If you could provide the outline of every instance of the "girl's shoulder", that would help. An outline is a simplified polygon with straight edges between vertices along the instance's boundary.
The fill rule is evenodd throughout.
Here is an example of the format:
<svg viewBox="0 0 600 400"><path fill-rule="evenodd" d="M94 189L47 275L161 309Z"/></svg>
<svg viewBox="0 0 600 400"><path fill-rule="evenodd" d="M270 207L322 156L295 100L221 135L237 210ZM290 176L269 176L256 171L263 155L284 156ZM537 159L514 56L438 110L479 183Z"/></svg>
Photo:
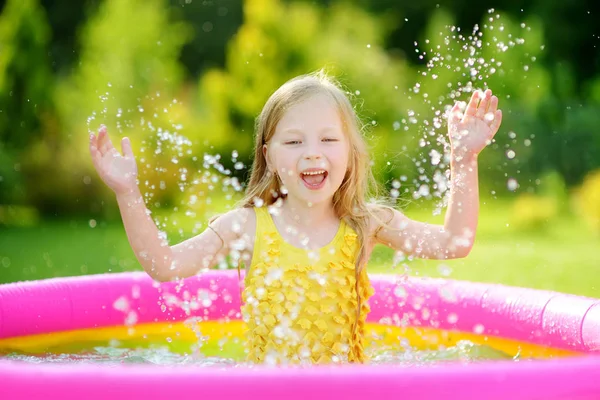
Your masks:
<svg viewBox="0 0 600 400"><path fill-rule="evenodd" d="M394 217L396 209L390 205L377 203L370 203L366 206L369 212L369 233L371 238L375 238L379 230L384 226L390 223Z"/></svg>
<svg viewBox="0 0 600 400"><path fill-rule="evenodd" d="M256 228L256 215L254 209L251 207L238 207L216 217L212 218L209 224L214 228L228 236L232 240L244 238L248 238L252 239L254 237Z"/></svg>

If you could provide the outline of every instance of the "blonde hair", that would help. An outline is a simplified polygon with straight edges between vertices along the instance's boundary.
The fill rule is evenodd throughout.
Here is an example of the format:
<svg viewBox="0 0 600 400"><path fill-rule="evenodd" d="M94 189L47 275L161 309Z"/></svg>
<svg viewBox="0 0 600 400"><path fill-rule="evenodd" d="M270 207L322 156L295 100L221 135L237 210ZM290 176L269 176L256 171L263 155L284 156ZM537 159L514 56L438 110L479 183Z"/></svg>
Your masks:
<svg viewBox="0 0 600 400"><path fill-rule="evenodd" d="M377 195L378 188L371 169L371 162L367 146L362 134L362 125L347 96L337 83L323 71L297 77L287 82L274 92L267 101L256 121L255 134L255 153L250 177L244 198L238 203L238 207L253 207L260 203L266 206L274 204L280 196L285 198L286 194L281 192L280 183L276 176L268 170L267 161L263 153L263 147L274 135L276 126L290 107L318 94L326 94L334 101L340 113L344 131L349 141L350 151L348 169L340 186L333 197L333 206L337 217L346 222L357 234L359 246L356 261L356 290L358 298L357 321L360 314L361 302L359 290L359 281L363 270L367 262L367 246L370 216L374 216L379 220L378 216L373 212L377 209L385 209L389 207L367 203L367 198Z"/></svg>

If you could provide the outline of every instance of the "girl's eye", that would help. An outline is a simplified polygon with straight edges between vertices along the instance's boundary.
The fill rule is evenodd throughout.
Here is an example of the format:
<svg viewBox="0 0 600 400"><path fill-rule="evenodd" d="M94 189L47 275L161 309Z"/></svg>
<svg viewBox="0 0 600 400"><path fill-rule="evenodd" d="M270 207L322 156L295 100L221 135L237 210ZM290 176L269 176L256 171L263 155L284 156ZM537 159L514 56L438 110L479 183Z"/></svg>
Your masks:
<svg viewBox="0 0 600 400"><path fill-rule="evenodd" d="M301 142L297 140L294 140L290 141L284 142L284 144L289 144L291 145L298 144Z"/></svg>
<svg viewBox="0 0 600 400"><path fill-rule="evenodd" d="M327 138L323 139L323 141L328 142L337 142L338 140L339 139L331 138Z"/></svg>

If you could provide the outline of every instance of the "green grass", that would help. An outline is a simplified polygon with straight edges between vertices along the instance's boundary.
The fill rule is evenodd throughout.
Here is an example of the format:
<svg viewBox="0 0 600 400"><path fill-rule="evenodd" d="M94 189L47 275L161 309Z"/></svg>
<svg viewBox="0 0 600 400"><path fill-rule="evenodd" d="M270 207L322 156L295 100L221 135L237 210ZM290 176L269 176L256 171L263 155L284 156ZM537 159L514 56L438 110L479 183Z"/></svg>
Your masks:
<svg viewBox="0 0 600 400"><path fill-rule="evenodd" d="M450 271L449 278L494 283L558 291L593 297L600 297L600 237L593 235L583 221L569 214L560 215L543 227L535 230L522 231L511 226L510 209L508 204L492 201L492 205L482 206L476 241L470 255L464 259L444 261L432 260L414 260L408 263L409 273L421 276L443 277ZM384 247L379 247L374 252L370 269L374 272L387 272L395 270L389 267L393 251ZM443 217L433 218L428 210L419 210L407 213L411 218L441 223ZM401 271L406 268L398 266L396 270Z"/></svg>
<svg viewBox="0 0 600 400"><path fill-rule="evenodd" d="M129 245L122 225L117 223L112 224L100 223L94 229L90 227L88 221L46 221L35 227L13 227L0 229L0 283L64 276L103 273L139 269L137 262Z"/></svg>
<svg viewBox="0 0 600 400"><path fill-rule="evenodd" d="M509 204L499 201L492 201L482 207L476 243L471 253L466 259L446 261L424 260L414 260L406 264L412 275L439 277L450 271L448 278L495 283L551 290L600 298L600 237L592 235L582 220L568 214L562 214L543 228L533 231L521 231L509 225L510 217ZM128 244L122 225L118 222L108 223L100 221L93 229L87 221L46 221L38 226L26 228L4 227L0 229L0 283L63 276L115 272L140 269ZM405 266L391 267L393 254L391 250L381 246L374 251L369 268L370 272L403 273ZM429 209L413 207L406 212L412 218L434 222L442 222L442 216L432 217ZM185 237L191 235L191 226L196 222L177 215L173 220L178 220L177 229L183 228ZM170 234L171 241L176 242L183 237L178 234Z"/></svg>

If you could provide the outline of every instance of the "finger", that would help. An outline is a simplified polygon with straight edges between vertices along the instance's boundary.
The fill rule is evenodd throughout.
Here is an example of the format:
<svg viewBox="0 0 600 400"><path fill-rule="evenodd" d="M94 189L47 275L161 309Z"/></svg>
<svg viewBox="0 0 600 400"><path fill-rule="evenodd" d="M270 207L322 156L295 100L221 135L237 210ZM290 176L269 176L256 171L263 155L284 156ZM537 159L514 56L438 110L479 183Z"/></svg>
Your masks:
<svg viewBox="0 0 600 400"><path fill-rule="evenodd" d="M100 166L101 155L97 147L97 140L94 134L91 134L90 137L89 149L94 167L98 170Z"/></svg>
<svg viewBox="0 0 600 400"><path fill-rule="evenodd" d="M502 112L501 110L497 110L494 115L494 119L492 121L490 125L490 129L494 135L498 130L501 124L502 120Z"/></svg>
<svg viewBox="0 0 600 400"><path fill-rule="evenodd" d="M485 115L487 111L491 96L491 90L487 89L484 93L477 109L476 114L475 114L477 118L483 118Z"/></svg>
<svg viewBox="0 0 600 400"><path fill-rule="evenodd" d="M497 110L498 103L498 99L496 96L492 96L490 100L489 106L487 111L485 115L484 116L484 121L489 125L487 126L491 126L495 118L495 114Z"/></svg>
<svg viewBox="0 0 600 400"><path fill-rule="evenodd" d="M475 91L471 97L471 98L467 106L467 108L465 112L465 117L468 116L474 116L477 110L477 108L479 100L479 91Z"/></svg>
<svg viewBox="0 0 600 400"><path fill-rule="evenodd" d="M130 140L128 137L124 137L121 142L121 146L122 152L124 156L130 158L134 158L134 156Z"/></svg>
<svg viewBox="0 0 600 400"><path fill-rule="evenodd" d="M493 116L497 110L498 103L498 99L496 96L492 96L490 100L488 108L487 113L492 113Z"/></svg>
<svg viewBox="0 0 600 400"><path fill-rule="evenodd" d="M92 132L89 136L89 142L90 148L93 145L97 147L97 139L96 135Z"/></svg>
<svg viewBox="0 0 600 400"><path fill-rule="evenodd" d="M107 133L106 127L103 125L101 125L98 131L97 142L96 147L100 152L102 156L107 150L105 149L106 145L105 145Z"/></svg>
<svg viewBox="0 0 600 400"><path fill-rule="evenodd" d="M98 148L100 151L102 155L106 154L114 149L114 145L112 143L108 134L106 126L102 125L99 130L98 141Z"/></svg>
<svg viewBox="0 0 600 400"><path fill-rule="evenodd" d="M463 115L462 116L461 109L461 102L457 101L450 111L448 117L448 121L450 125L454 125L458 124L461 120Z"/></svg>

